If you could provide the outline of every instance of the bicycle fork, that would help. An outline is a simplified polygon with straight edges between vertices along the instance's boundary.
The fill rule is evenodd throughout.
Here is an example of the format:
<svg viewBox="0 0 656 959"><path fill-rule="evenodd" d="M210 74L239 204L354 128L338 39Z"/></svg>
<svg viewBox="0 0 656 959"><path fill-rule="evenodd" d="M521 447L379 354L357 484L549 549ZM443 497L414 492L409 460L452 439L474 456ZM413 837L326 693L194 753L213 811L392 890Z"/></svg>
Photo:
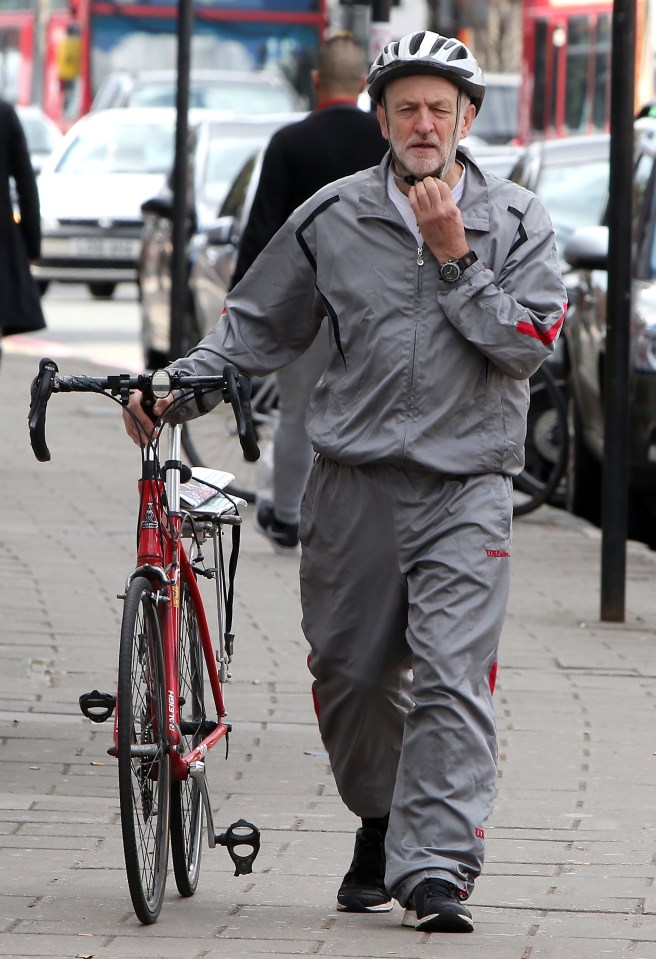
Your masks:
<svg viewBox="0 0 656 959"><path fill-rule="evenodd" d="M248 874L252 872L253 863L259 852L260 846L260 831L256 826L244 819L240 819L229 826L225 833L215 834L214 825L204 762L197 760L189 765L189 774L196 784L201 794L205 812L209 844L210 848L215 848L217 843L227 847L230 856L235 866L235 876ZM251 849L248 853L241 852L242 848Z"/></svg>

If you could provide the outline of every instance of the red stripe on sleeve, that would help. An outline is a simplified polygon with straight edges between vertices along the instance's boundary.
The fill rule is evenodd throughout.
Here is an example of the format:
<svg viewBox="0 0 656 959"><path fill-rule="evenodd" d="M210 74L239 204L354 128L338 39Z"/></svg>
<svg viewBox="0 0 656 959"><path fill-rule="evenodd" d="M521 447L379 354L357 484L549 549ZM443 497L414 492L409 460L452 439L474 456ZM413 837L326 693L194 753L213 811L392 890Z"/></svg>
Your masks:
<svg viewBox="0 0 656 959"><path fill-rule="evenodd" d="M553 342L557 336L563 324L568 304L564 304L563 308L563 312L558 320L546 332L542 333L531 323L523 321L517 324L516 328L519 333L533 337L539 340L545 344L549 344Z"/></svg>

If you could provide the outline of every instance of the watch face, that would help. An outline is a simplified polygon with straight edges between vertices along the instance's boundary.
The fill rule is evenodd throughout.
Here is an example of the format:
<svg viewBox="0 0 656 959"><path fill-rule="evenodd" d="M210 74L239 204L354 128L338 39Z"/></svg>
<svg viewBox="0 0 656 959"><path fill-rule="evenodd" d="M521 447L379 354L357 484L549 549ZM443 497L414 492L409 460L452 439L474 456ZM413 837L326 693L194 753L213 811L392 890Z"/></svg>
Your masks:
<svg viewBox="0 0 656 959"><path fill-rule="evenodd" d="M460 277L461 271L458 265L454 262L448 262L442 265L440 272L443 279L448 282L454 282Z"/></svg>

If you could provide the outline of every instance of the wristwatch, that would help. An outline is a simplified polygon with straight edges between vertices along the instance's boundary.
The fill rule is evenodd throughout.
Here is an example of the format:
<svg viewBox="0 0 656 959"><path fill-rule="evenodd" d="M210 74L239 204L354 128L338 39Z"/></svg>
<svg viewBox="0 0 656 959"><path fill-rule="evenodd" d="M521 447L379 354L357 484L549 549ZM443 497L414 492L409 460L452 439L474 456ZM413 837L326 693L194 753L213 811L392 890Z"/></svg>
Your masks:
<svg viewBox="0 0 656 959"><path fill-rule="evenodd" d="M478 257L474 251L470 250L457 260L450 260L440 264L440 275L443 280L449 283L453 283L457 281L463 272L477 261Z"/></svg>

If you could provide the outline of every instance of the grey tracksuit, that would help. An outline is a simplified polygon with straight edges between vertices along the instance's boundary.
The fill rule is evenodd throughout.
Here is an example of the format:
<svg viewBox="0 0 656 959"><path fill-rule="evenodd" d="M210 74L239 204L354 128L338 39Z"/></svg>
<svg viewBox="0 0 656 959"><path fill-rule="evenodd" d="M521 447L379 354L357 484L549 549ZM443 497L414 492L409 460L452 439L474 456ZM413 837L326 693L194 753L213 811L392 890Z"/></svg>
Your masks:
<svg viewBox="0 0 656 959"><path fill-rule="evenodd" d="M483 863L484 828L494 795L496 747L489 677L496 653L507 602L511 530L511 477L522 471L529 377L552 350L564 315L565 295L549 218L536 197L511 183L481 172L466 151L458 153L468 172L460 207L469 243L479 258L454 285L443 282L429 250L421 254L386 191L387 157L379 166L326 186L295 211L226 300L226 311L213 332L174 367L200 372L219 369L227 358L249 374L264 374L288 363L305 350L323 322L332 330L330 359L309 403L308 432L318 455L308 485L301 517L303 627L310 646L320 727L342 799L358 816L381 816L391 809L386 849L388 890L403 904L419 880L432 875L449 879L468 895Z"/></svg>

